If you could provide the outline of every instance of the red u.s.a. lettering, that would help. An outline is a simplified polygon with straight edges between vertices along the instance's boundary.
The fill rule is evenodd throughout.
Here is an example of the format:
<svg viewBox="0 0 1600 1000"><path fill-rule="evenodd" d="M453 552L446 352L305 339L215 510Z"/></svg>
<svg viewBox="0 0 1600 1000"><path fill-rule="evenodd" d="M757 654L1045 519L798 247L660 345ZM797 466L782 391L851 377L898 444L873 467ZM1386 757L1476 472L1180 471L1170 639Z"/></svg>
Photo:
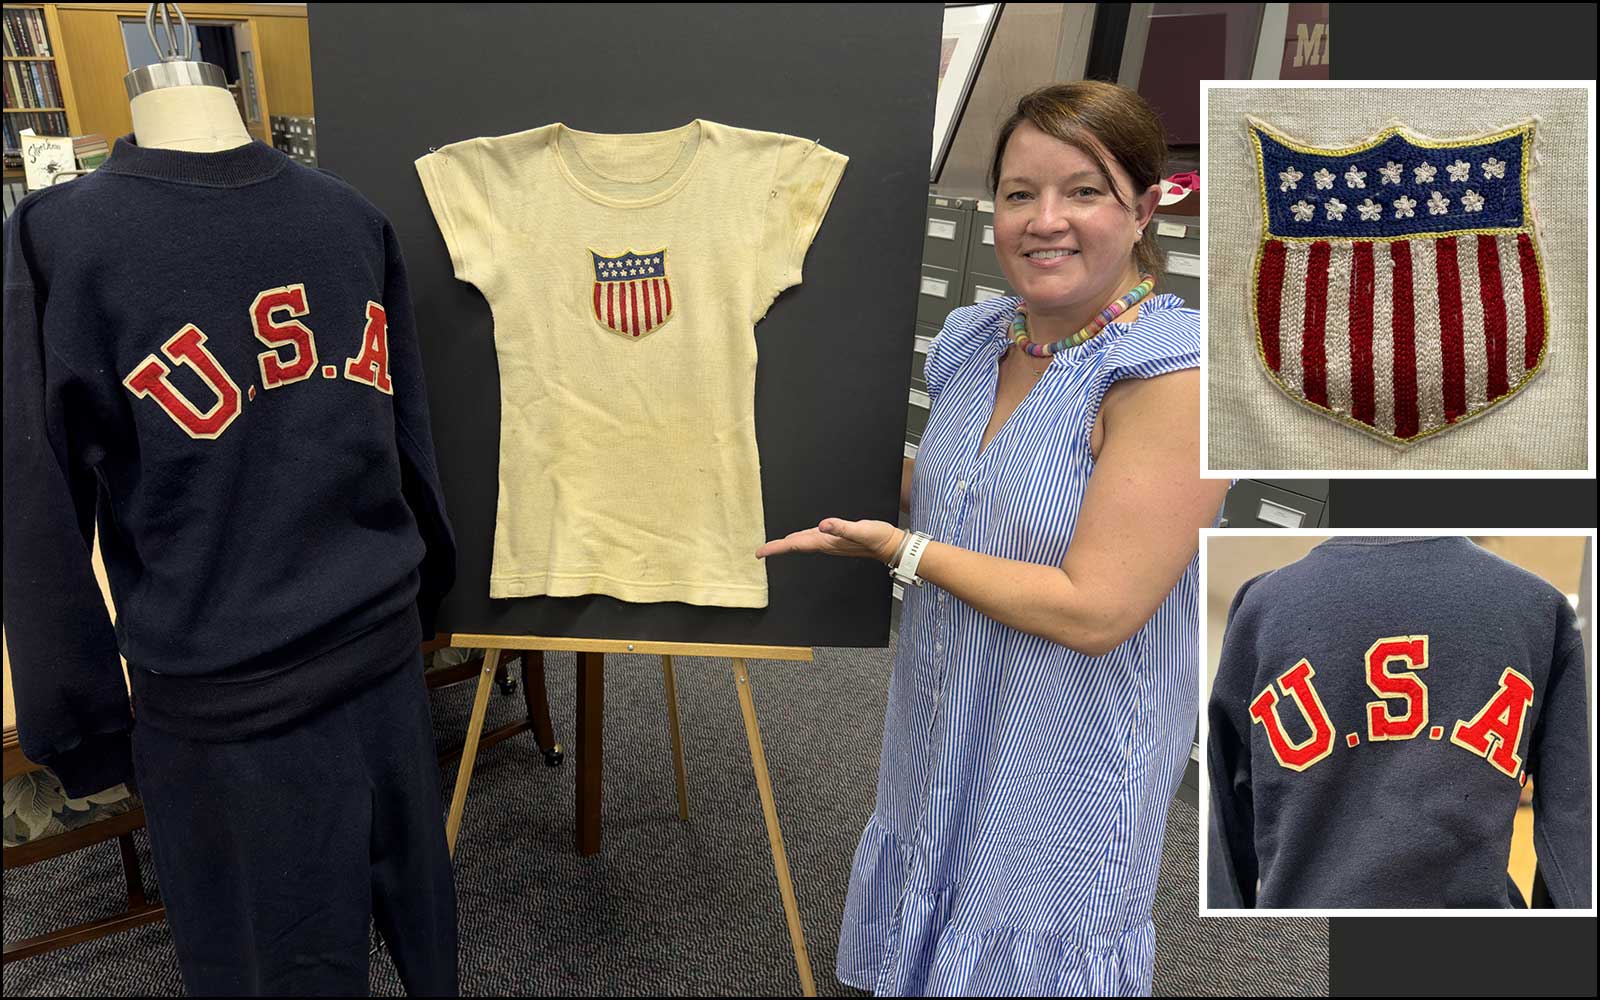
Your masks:
<svg viewBox="0 0 1600 1000"><path fill-rule="evenodd" d="M1377 699L1366 704L1365 733L1368 742L1413 740L1425 732L1435 741L1445 736L1444 726L1429 726L1429 690L1418 672L1429 668L1429 637L1425 635L1382 637L1369 646L1364 658L1365 680ZM1335 727L1312 681L1316 670L1303 657L1253 698L1248 709L1253 723L1261 725L1274 756L1285 769L1304 771L1332 754L1336 741ZM1516 752L1534 696L1533 682L1512 667L1505 667L1494 694L1471 720L1457 721L1449 730L1450 742L1483 759L1508 777L1523 781L1522 759ZM1293 702L1311 734L1296 742L1285 731L1279 705L1283 697ZM1344 738L1350 749L1360 745L1360 736L1352 731Z"/></svg>
<svg viewBox="0 0 1600 1000"><path fill-rule="evenodd" d="M190 322L161 345L160 354L150 353L122 381L136 398L153 400L189 437L213 440L221 436L242 411L245 400L255 398L253 384L245 395L206 345L207 335ZM311 312L304 284L298 283L260 291L248 308L248 319L255 337L269 348L256 356L262 390L266 392L312 378L320 364L313 330L300 320ZM360 352L344 364L343 376L392 396L386 314L382 304L369 300L366 304ZM188 365L216 398L204 409L175 386L168 377L177 365ZM325 377L337 375L337 365L322 366Z"/></svg>

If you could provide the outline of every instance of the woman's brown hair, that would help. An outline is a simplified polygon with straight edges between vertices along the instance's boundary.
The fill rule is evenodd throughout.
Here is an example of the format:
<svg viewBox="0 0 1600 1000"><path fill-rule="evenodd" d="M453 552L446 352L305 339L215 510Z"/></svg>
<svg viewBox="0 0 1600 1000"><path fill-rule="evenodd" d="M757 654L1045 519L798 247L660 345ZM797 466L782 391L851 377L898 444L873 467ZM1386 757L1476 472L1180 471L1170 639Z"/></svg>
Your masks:
<svg viewBox="0 0 1600 1000"><path fill-rule="evenodd" d="M1012 133L1026 120L1044 133L1081 150L1095 162L1117 202L1131 211L1100 152L1100 147L1109 152L1133 180L1135 196L1165 177L1167 147L1164 129L1154 109L1139 94L1116 85L1093 80L1049 85L1021 97L1015 111L999 130L990 172L990 193L997 194L1003 155ZM1157 243L1153 226L1135 247L1135 260L1141 271L1159 275L1165 269L1165 253Z"/></svg>

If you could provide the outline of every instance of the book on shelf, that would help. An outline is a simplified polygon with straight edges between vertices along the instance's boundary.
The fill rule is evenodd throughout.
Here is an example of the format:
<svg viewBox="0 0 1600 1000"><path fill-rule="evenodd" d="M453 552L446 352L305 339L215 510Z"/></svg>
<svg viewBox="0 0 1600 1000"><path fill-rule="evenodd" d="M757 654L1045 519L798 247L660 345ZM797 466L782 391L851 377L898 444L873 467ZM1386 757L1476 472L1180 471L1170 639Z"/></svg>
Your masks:
<svg viewBox="0 0 1600 1000"><path fill-rule="evenodd" d="M63 106L57 70L52 62L12 62L5 63L5 105L9 108L38 108Z"/></svg>
<svg viewBox="0 0 1600 1000"><path fill-rule="evenodd" d="M65 114L60 112L29 111L8 113L4 117L4 156L7 166L19 166L21 154L21 131L31 129L38 135L65 136L70 132Z"/></svg>
<svg viewBox="0 0 1600 1000"><path fill-rule="evenodd" d="M110 156L110 146L103 136L96 134L90 134L73 138L73 152L80 170L91 171L99 167Z"/></svg>
<svg viewBox="0 0 1600 1000"><path fill-rule="evenodd" d="M53 55L45 25L44 12L39 9L6 9L4 23L4 52L6 56L21 57L52 57Z"/></svg>

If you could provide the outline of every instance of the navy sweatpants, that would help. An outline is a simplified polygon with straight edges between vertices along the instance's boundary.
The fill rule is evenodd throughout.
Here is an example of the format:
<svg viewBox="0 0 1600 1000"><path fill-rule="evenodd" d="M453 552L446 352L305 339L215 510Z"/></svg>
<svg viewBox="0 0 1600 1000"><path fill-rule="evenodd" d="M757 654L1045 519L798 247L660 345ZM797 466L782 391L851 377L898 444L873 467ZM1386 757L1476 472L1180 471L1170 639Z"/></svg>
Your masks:
<svg viewBox="0 0 1600 1000"><path fill-rule="evenodd" d="M282 730L232 743L195 742L137 723L132 737L135 773L146 816L160 887L185 984L190 995L367 994L370 917L375 920L410 996L457 994L457 928L453 874L446 843L430 712L419 658L352 697Z"/></svg>

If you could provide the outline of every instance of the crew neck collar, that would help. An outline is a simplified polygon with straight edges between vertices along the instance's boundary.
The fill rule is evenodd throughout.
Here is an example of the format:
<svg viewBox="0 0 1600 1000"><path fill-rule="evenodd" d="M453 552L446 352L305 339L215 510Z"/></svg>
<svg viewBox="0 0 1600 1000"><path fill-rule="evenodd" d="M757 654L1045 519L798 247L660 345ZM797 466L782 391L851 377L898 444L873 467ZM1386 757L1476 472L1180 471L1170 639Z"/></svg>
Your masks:
<svg viewBox="0 0 1600 1000"><path fill-rule="evenodd" d="M1467 540L1462 535L1407 536L1391 535L1389 536L1334 536L1320 543L1318 547L1333 546L1367 546L1394 545L1419 542L1441 541L1446 542L1459 542Z"/></svg>
<svg viewBox="0 0 1600 1000"><path fill-rule="evenodd" d="M551 146L559 172L567 183L585 197L600 204L620 208L638 208L658 204L671 198L686 186L704 154L709 123L700 118L674 129L642 133L595 133L573 129L561 122L554 123ZM631 199L613 197L596 190L578 177L561 148L563 137L570 137L575 141L586 141L600 145L610 144L624 146L642 140L659 140L669 136L681 136L683 144L694 142L694 149L690 160L676 179L664 189L644 197ZM646 187L651 182L643 180L637 186ZM581 150L574 153L581 158Z"/></svg>
<svg viewBox="0 0 1600 1000"><path fill-rule="evenodd" d="M230 149L214 152L202 152L140 147L131 133L122 137L114 144L111 154L99 169L120 174L200 186L226 188L243 187L275 176L291 162L286 154L258 140Z"/></svg>

